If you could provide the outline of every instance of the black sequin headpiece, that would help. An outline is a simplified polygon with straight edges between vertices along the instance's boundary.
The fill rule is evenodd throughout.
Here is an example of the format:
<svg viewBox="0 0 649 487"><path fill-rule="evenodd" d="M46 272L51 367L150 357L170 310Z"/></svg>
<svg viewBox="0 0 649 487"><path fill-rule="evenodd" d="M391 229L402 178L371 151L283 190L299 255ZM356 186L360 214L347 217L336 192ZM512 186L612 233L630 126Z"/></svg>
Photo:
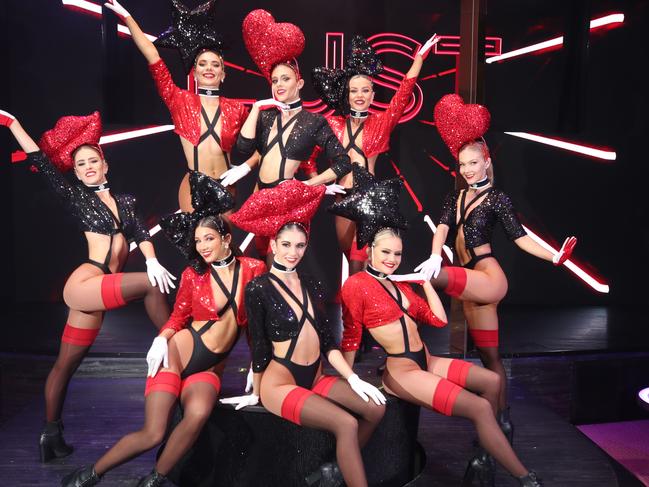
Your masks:
<svg viewBox="0 0 649 487"><path fill-rule="evenodd" d="M349 113L348 90L348 82L353 76L362 75L372 77L377 75L383 71L383 65L377 54L364 37L358 35L353 37L347 52L343 69L334 69L323 67L314 68L312 72L312 80L314 88L324 102L331 108L339 111L344 114Z"/></svg>
<svg viewBox="0 0 649 487"><path fill-rule="evenodd" d="M399 194L403 183L400 178L395 178L379 181L365 168L357 164L353 164L353 194L327 208L330 212L357 222L357 245L358 249L371 242L378 231L384 228L390 228L407 229L408 223L406 219L399 211Z"/></svg>
<svg viewBox="0 0 649 487"><path fill-rule="evenodd" d="M213 50L221 54L225 47L223 38L216 28L216 13L215 0L210 0L192 10L189 9L178 0L171 0L172 6L172 25L155 40L154 44L159 47L174 48L179 50L186 72L189 73L194 64L196 58L202 50Z"/></svg>
<svg viewBox="0 0 649 487"><path fill-rule="evenodd" d="M192 201L193 212L182 212L164 216L160 221L160 227L170 241L178 248L185 258L189 260L198 258L195 248L194 237L196 226L201 219L210 216L218 216L234 207L235 202L231 193L218 181L204 174L192 170L189 177ZM217 225L222 223L220 219L216 218ZM220 229L221 234L226 230Z"/></svg>

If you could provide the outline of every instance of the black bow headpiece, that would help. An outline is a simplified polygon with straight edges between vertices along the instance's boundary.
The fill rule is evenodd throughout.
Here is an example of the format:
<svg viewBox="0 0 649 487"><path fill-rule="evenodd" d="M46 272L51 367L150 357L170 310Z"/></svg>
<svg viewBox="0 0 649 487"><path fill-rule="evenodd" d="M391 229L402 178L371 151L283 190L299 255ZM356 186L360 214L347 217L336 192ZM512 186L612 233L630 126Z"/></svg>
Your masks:
<svg viewBox="0 0 649 487"><path fill-rule="evenodd" d="M159 47L175 48L179 50L186 72L189 73L199 52L204 49L214 50L221 54L225 47L223 38L216 28L216 13L215 0L210 0L191 11L178 0L171 0L172 6L172 25L155 40L154 44Z"/></svg>
<svg viewBox="0 0 649 487"><path fill-rule="evenodd" d="M356 34L352 39L347 51L343 69L334 69L323 67L313 68L312 73L312 81L315 89L323 101L331 108L339 111L344 114L349 113L348 92L348 83L351 78L358 75L375 76L383 71L383 65L377 54L364 37Z"/></svg>
<svg viewBox="0 0 649 487"><path fill-rule="evenodd" d="M375 235L380 229L388 227L392 228L407 229L408 223L406 219L399 211L399 194L403 183L400 178L395 178L379 181L365 168L357 164L353 164L353 194L327 208L330 212L349 219L355 221L357 225L357 246L359 250L365 245L371 243Z"/></svg>
<svg viewBox="0 0 649 487"><path fill-rule="evenodd" d="M208 216L217 216L233 208L235 203L233 196L220 182L204 174L191 170L189 179L191 191L193 212L182 212L164 216L160 221L160 227L170 241L178 248L185 258L189 260L197 258L194 241L194 233L196 226L200 220ZM221 221L217 218L217 222Z"/></svg>

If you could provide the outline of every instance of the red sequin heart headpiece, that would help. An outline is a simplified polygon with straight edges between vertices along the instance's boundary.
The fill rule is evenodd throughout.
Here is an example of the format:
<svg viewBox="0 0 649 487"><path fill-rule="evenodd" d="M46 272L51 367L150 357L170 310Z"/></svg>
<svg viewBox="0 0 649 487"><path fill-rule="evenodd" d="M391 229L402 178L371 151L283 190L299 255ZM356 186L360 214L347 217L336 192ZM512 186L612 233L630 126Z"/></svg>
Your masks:
<svg viewBox="0 0 649 487"><path fill-rule="evenodd" d="M434 118L437 130L453 156L457 159L459 150L467 143L480 138L487 132L490 122L490 113L486 107L476 104L465 104L461 96L454 94L446 94L438 101L434 109Z"/></svg>
<svg viewBox="0 0 649 487"><path fill-rule="evenodd" d="M250 12L244 19L242 28L244 43L251 57L261 72L269 81L272 69L277 65L283 63L289 64L296 72L299 78L300 77L296 59L304 51L305 39L299 27L290 23L277 23L271 14L267 10L258 9Z"/></svg>
<svg viewBox="0 0 649 487"><path fill-rule="evenodd" d="M260 236L274 237L282 226L290 222L299 223L308 230L310 221L316 212L325 193L325 185L310 186L296 180L289 180L269 189L263 189L252 194L237 212L230 215L230 222L244 230Z"/></svg>
<svg viewBox="0 0 649 487"><path fill-rule="evenodd" d="M68 171L74 167L74 161L72 155L76 149L83 145L90 145L98 151L102 159L105 158L99 145L102 129L100 113L96 111L90 115L86 116L65 116L59 119L53 128L45 132L41 138L38 145L51 161L62 172Z"/></svg>

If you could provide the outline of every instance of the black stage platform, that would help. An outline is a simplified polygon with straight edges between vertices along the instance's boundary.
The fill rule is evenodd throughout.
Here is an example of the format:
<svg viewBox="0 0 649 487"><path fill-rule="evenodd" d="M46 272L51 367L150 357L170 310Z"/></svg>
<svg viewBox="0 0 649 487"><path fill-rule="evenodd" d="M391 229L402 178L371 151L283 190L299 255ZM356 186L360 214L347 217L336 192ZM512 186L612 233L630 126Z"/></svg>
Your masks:
<svg viewBox="0 0 649 487"><path fill-rule="evenodd" d="M124 434L140 426L143 415L144 356L154 332L136 305L109 314L91 355L84 362L71 384L65 410L66 438L78 448L70 458L43 466L37 460L37 438L43 418L42 386L58 345L58 336L66 318L63 306L30 308L28 312L2 315L2 324L16 331L1 343L0 477L4 486L57 485L60 478L75 466L91 462ZM642 485L581 433L569 421L575 413L573 377L583 364L610 360L649 361L649 330L643 326L640 311L598 308L572 308L534 309L522 308L503 308L502 339L506 365L510 374L510 398L516 429L515 447L525 464L537 470L548 486L629 486ZM422 472L409 486L458 486L467 462L473 450L474 431L469 421L445 417L421 410L418 439L425 452L426 462ZM151 469L154 461L153 451L107 474L101 485L129 486ZM240 342L232 355L224 376L224 395L241 394L245 379L245 367L249 359L245 343ZM376 382L375 369L382 357L376 349L358 364L358 373ZM449 342L439 330L426 329L425 336L432 353L445 354ZM496 485L512 486L517 484L500 468Z"/></svg>

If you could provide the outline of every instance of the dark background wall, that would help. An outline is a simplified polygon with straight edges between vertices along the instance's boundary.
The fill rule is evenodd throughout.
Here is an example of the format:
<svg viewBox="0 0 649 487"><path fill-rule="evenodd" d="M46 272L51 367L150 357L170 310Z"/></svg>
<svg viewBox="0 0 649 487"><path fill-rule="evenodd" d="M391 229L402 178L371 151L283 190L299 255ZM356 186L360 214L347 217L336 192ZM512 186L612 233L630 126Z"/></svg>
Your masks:
<svg viewBox="0 0 649 487"><path fill-rule="evenodd" d="M647 286L636 284L647 267L643 254L648 247L645 149L647 101L640 66L646 59L644 36L648 2L564 1L509 1L487 2L486 34L502 37L504 52L564 34L577 31L580 19L621 11L627 16L623 26L589 35L587 49L576 59L574 49L566 48L489 65L485 69L485 102L492 114L492 126L487 138L492 150L498 186L511 195L525 223L556 244L571 233L581 238L575 258L611 284L611 295L597 294L567 271L522 253L499 233L493 246L511 282L507 302L519 304L624 304L636 302ZM119 38L111 71L106 73L100 19L65 7L57 0L5 1L0 8L3 43L0 107L15 114L35 139L61 116L103 110L105 131L171 122L149 76L145 61L128 38ZM85 242L73 222L36 174L30 173L25 164L9 164L10 152L17 149L7 130L0 130L0 200L3 205L2 271L5 301L16 303L59 300L66 277L85 257ZM255 8L268 8L278 20L296 23L304 30L308 44L300 61L303 72L324 63L325 32L344 32L347 41L353 34L400 33L423 42L433 33L459 35L459 2L410 0L318 1L218 2L222 28L232 44L225 59L247 68L255 69L242 43L240 27L245 14ZM444 94L455 90L454 74L418 82L425 96L420 114L394 131L390 155L381 156L376 168L380 177L394 177L393 160L423 205L421 213L405 191L401 207L411 221L403 272L408 270L429 255L431 234L423 220L424 213L437 220L443 196L453 187L453 178L427 156L432 155L449 166L454 162L433 127L419 121L432 119L433 104ZM166 133L108 145L105 149L110 166L110 182L115 191L136 194L147 221L153 226L161 215L177 209L177 186L184 173L185 163L176 134ZM322 209L315 220L312 243L305 266L323 276L333 294L337 286L339 261L332 217ZM616 162L604 162L503 135L504 130L536 132L613 148L619 154ZM145 31L156 35L170 23L168 3L157 0L123 1ZM264 79L229 68L224 89L225 96L252 99L266 98L270 91ZM153 239L161 261L179 275L184 263L160 234ZM425 62L421 78L456 67L455 56L431 55ZM180 87L185 82L178 54L167 51L162 53ZM411 60L396 54L384 54L384 63L405 73ZM143 270L142 257L134 254L126 270ZM239 201L251 192L252 176L239 188ZM379 88L377 98L386 102L392 92ZM316 98L308 82L302 98Z"/></svg>

